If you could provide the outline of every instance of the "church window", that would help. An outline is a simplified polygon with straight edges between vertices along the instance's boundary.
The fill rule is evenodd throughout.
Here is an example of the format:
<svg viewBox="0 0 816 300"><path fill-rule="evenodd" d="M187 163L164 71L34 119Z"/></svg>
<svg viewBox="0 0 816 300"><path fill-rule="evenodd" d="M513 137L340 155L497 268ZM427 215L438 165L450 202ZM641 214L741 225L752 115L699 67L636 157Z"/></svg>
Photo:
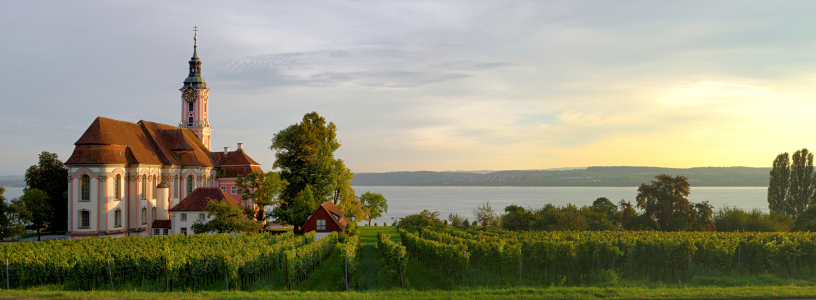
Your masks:
<svg viewBox="0 0 816 300"><path fill-rule="evenodd" d="M178 176L175 176L174 185L173 190L180 194L179 185L179 180Z"/></svg>
<svg viewBox="0 0 816 300"><path fill-rule="evenodd" d="M116 175L115 184L115 199L117 200L121 200L122 198L122 176L119 174Z"/></svg>
<svg viewBox="0 0 816 300"><path fill-rule="evenodd" d="M80 176L81 201L90 201L90 177L86 174L84 174Z"/></svg>
<svg viewBox="0 0 816 300"><path fill-rule="evenodd" d="M181 214L181 221L187 221L187 215L188 214L185 213Z"/></svg>
<svg viewBox="0 0 816 300"><path fill-rule="evenodd" d="M157 176L155 175L153 175L152 182L153 183L152 185L153 187L152 198L156 198L158 182L157 181Z"/></svg>
<svg viewBox="0 0 816 300"><path fill-rule="evenodd" d="M141 198L144 199L148 199L146 198L147 196L147 177L146 175L142 175L142 189L141 194L142 192Z"/></svg>
<svg viewBox="0 0 816 300"><path fill-rule="evenodd" d="M320 219L316 220L316 230L326 230L326 220L324 219Z"/></svg>
<svg viewBox="0 0 816 300"><path fill-rule="evenodd" d="M188 111L192 111L190 112L194 111L194 103L190 102L188 104Z"/></svg>
<svg viewBox="0 0 816 300"><path fill-rule="evenodd" d="M80 228L82 228L86 229L90 227L90 212L86 210L82 210L84 211L80 211Z"/></svg>
<svg viewBox="0 0 816 300"><path fill-rule="evenodd" d="M194 179L192 175L188 175L187 180L187 195L188 195L193 192L194 186Z"/></svg>
<svg viewBox="0 0 816 300"><path fill-rule="evenodd" d="M189 116L188 119L188 124L189 122L188 126L191 126L193 122L193 116Z"/></svg>
<svg viewBox="0 0 816 300"><path fill-rule="evenodd" d="M115 211L114 218L114 227L120 227L122 226L121 222L122 218L121 215L121 211L122 210L118 209Z"/></svg>
<svg viewBox="0 0 816 300"><path fill-rule="evenodd" d="M142 224L147 224L147 212L146 208L142 208L141 214Z"/></svg>

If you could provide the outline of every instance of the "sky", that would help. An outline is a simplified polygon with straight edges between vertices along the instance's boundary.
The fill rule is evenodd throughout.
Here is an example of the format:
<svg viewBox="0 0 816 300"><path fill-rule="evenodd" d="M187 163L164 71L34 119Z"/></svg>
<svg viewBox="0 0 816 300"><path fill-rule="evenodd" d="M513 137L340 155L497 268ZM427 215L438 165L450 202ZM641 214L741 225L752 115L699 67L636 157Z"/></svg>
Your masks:
<svg viewBox="0 0 816 300"><path fill-rule="evenodd" d="M209 111L214 152L244 142L245 151L269 171L276 157L269 148L273 135L314 110L336 125L341 147L335 154L354 172L536 169L597 166L649 166L672 167L734 166L769 167L777 154L815 146L812 136L816 97L816 1L416 1L3 1L0 21L0 175L22 175L42 151L56 152L63 161L72 155L73 145L97 116L133 122L145 120L175 125L180 121L180 92L193 46L193 25L198 27L198 54L203 63L201 72L211 91Z"/></svg>

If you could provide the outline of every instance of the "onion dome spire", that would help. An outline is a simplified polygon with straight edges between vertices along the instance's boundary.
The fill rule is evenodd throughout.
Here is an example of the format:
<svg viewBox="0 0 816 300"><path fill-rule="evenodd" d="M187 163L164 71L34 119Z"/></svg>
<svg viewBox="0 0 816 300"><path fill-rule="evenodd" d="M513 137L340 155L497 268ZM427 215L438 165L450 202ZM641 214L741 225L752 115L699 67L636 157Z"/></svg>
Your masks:
<svg viewBox="0 0 816 300"><path fill-rule="evenodd" d="M184 84L183 88L186 88L190 86L197 89L200 88L206 88L206 83L201 75L201 62L197 55L197 26L194 26L194 52L192 57L189 63L189 72L188 77L184 80Z"/></svg>

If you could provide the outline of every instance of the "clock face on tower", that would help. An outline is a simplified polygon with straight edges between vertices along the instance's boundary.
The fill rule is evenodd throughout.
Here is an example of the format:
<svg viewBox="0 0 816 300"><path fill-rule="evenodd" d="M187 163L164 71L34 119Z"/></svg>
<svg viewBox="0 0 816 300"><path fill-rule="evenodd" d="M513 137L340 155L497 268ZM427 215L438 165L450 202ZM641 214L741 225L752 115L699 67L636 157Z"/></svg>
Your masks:
<svg viewBox="0 0 816 300"><path fill-rule="evenodd" d="M190 102L194 102L197 98L197 94L196 90L192 88L189 88L183 92L183 99L186 101Z"/></svg>

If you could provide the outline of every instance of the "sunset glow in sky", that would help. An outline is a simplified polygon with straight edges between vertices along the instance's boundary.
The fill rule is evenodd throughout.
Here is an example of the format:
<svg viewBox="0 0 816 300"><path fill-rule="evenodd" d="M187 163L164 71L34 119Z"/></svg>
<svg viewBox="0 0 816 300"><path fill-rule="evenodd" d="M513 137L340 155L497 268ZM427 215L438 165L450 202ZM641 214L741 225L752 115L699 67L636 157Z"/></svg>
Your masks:
<svg viewBox="0 0 816 300"><path fill-rule="evenodd" d="M268 148L274 134L314 110L337 125L342 146L336 154L355 172L534 169L620 165L674 167L730 166L770 167L775 155L807 147L816 150L813 134L816 106L816 1L339 1L323 2L161 1L157 2L63 1L20 1L4 3L0 22L0 175L21 175L42 150L56 152L63 161L69 157L78 138L98 115L136 123L141 119L174 125L179 124L180 91L192 50L192 26L199 26L198 49L203 75L210 89L210 116L214 152L243 141L247 152L269 171L275 155Z"/></svg>

